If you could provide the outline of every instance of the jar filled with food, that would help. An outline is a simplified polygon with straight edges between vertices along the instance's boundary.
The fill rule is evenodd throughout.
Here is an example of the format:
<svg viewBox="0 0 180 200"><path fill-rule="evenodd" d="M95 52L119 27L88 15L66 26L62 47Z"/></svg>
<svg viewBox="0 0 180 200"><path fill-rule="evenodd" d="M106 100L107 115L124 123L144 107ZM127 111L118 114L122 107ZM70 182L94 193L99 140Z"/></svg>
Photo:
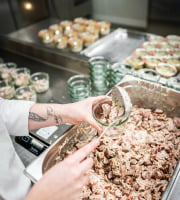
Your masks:
<svg viewBox="0 0 180 200"><path fill-rule="evenodd" d="M143 60L146 68L155 69L157 66L161 61L159 58L157 58L150 56L145 56L147 57L143 57Z"/></svg>
<svg viewBox="0 0 180 200"><path fill-rule="evenodd" d="M95 95L106 94L109 88L109 71L110 65L109 61L105 58L101 56L97 56L89 59L89 72L92 85L93 95Z"/></svg>
<svg viewBox="0 0 180 200"><path fill-rule="evenodd" d="M86 98L90 96L91 96L91 82L89 76L83 75L75 75L71 77L70 77L67 82L68 90L71 98L73 102L75 102Z"/></svg>
<svg viewBox="0 0 180 200"><path fill-rule="evenodd" d="M0 97L4 98L5 99L12 99L14 97L15 93L15 89L13 85L7 81L3 80L0 80Z"/></svg>
<svg viewBox="0 0 180 200"><path fill-rule="evenodd" d="M84 32L85 28L85 26L80 24L75 23L75 24L72 25L72 29L76 32L80 33Z"/></svg>
<svg viewBox="0 0 180 200"><path fill-rule="evenodd" d="M72 29L72 23L73 25L72 21L68 20L65 20L61 21L59 25L61 26L59 27L62 27L64 32Z"/></svg>
<svg viewBox="0 0 180 200"><path fill-rule="evenodd" d="M97 40L99 37L99 30L98 26L88 25L85 30L87 32L93 34L96 38Z"/></svg>
<svg viewBox="0 0 180 200"><path fill-rule="evenodd" d="M73 52L80 52L81 51L83 47L83 43L82 39L74 37L75 38L70 38L68 42L69 44L70 50Z"/></svg>
<svg viewBox="0 0 180 200"><path fill-rule="evenodd" d="M161 76L164 77L169 78L176 75L177 73L177 68L173 65L172 65L165 63L159 63L156 68L157 73Z"/></svg>
<svg viewBox="0 0 180 200"><path fill-rule="evenodd" d="M39 31L38 35L41 39L43 43L47 44L52 42L53 40L53 35L47 30L49 29L44 29L40 31Z"/></svg>
<svg viewBox="0 0 180 200"><path fill-rule="evenodd" d="M8 62L10 63L5 63L5 64L2 70L1 75L2 79L9 81L11 81L13 78L13 74L17 73L16 72L16 67L17 67L16 63L14 63Z"/></svg>
<svg viewBox="0 0 180 200"><path fill-rule="evenodd" d="M88 20L86 18L78 17L74 19L74 23L77 23L82 25L86 25L88 22Z"/></svg>
<svg viewBox="0 0 180 200"><path fill-rule="evenodd" d="M143 79L146 80L154 82L158 82L160 78L160 76L155 70L151 69L142 69L138 71L138 76Z"/></svg>
<svg viewBox="0 0 180 200"><path fill-rule="evenodd" d="M101 36L102 35L106 35L110 33L110 29L111 25L110 23L105 21L100 21L102 22L98 22L98 24Z"/></svg>
<svg viewBox="0 0 180 200"><path fill-rule="evenodd" d="M29 86L22 86L18 88L17 88L15 92L15 98L19 100L23 100L32 101L36 102L37 100L37 96L35 91L33 87Z"/></svg>
<svg viewBox="0 0 180 200"><path fill-rule="evenodd" d="M104 126L108 127L107 128L120 125L127 121L128 118L130 114L132 107L131 99L125 89L121 87L116 86L112 88L109 98L99 102L93 106L92 112L93 116L97 122Z"/></svg>
<svg viewBox="0 0 180 200"><path fill-rule="evenodd" d="M96 36L92 34L87 32L84 32L80 34L80 36L82 39L85 47L88 47L96 41Z"/></svg>
<svg viewBox="0 0 180 200"><path fill-rule="evenodd" d="M148 38L149 41L154 42L164 42L166 40L165 37L157 35L150 35Z"/></svg>
<svg viewBox="0 0 180 200"><path fill-rule="evenodd" d="M55 35L60 36L62 35L62 31L63 31L62 27L57 24L54 24L50 26L49 27L48 29L51 35Z"/></svg>
<svg viewBox="0 0 180 200"><path fill-rule="evenodd" d="M48 90L49 88L49 75L47 73L43 72L38 72L31 75L32 86L36 89L34 90L38 93L42 93Z"/></svg>
<svg viewBox="0 0 180 200"><path fill-rule="evenodd" d="M131 65L134 69L138 70L136 69L142 69L144 66L144 61L142 60L138 57L131 56L129 57L125 60L125 63Z"/></svg>
<svg viewBox="0 0 180 200"><path fill-rule="evenodd" d="M15 74L13 74L14 82L15 85L19 87L20 86L24 86L29 84L30 82L30 70L27 68L17 68Z"/></svg>
<svg viewBox="0 0 180 200"><path fill-rule="evenodd" d="M68 41L67 37L61 36L54 36L53 40L55 44L58 49L63 49L67 47Z"/></svg>

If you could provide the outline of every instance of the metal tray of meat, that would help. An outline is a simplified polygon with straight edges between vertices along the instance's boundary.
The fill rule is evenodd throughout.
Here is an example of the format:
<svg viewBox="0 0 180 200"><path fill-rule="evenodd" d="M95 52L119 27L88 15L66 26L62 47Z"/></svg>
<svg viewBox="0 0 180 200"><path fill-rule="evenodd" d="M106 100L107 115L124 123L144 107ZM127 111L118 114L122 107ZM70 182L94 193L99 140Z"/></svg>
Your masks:
<svg viewBox="0 0 180 200"><path fill-rule="evenodd" d="M125 76L122 80L118 85L124 87L129 94L131 98L133 105L139 105L140 107L154 109L158 108L162 110L170 117L180 117L180 112L179 114L180 106L180 93L172 89L164 87L164 86L146 81L130 76ZM55 142L55 143L44 152L32 163L25 169L25 174L34 182L38 181L42 177L43 173L55 164L55 159L58 155L58 151L64 152L69 150L74 142L75 142L75 138L79 137L79 140L89 140L96 135L96 132L90 132L94 134L89 134L88 138L81 138L82 135L76 136L72 136L77 134L78 125L76 125ZM175 198L171 198L175 191L174 190L175 186L177 189L180 182L180 160L175 169L172 177L163 195L162 200L174 200L179 198L178 195L175 195ZM65 143L69 140L68 144ZM87 134L89 131L87 129Z"/></svg>
<svg viewBox="0 0 180 200"><path fill-rule="evenodd" d="M113 62L121 62L126 58L131 55L133 51L141 45L147 38L147 34L142 32L132 31L126 29L118 28L108 35L101 39L96 42L89 47L82 51L81 54L83 54L87 56L88 57L99 56L103 56Z"/></svg>

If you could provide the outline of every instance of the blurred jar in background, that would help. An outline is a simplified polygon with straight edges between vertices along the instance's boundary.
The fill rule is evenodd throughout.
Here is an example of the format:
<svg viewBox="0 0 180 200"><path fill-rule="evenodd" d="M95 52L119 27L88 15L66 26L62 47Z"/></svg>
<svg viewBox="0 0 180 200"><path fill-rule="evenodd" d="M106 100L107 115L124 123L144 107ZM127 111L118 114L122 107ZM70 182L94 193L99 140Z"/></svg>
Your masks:
<svg viewBox="0 0 180 200"><path fill-rule="evenodd" d="M48 90L49 88L49 75L47 73L43 72L38 72L33 74L32 73L31 78L32 86L34 87L36 92L38 93L42 93Z"/></svg>
<svg viewBox="0 0 180 200"><path fill-rule="evenodd" d="M4 98L5 99L10 99L14 97L15 93L15 89L13 85L7 81L3 80L1 80L0 83L0 97Z"/></svg>
<svg viewBox="0 0 180 200"><path fill-rule="evenodd" d="M109 68L110 64L108 60L105 58L101 56L96 56L98 57L93 57L89 59L89 71L92 87L93 94L94 96L99 95L106 94L109 88L109 80L108 82L109 75L108 77L109 72Z"/></svg>
<svg viewBox="0 0 180 200"><path fill-rule="evenodd" d="M89 76L83 75L75 75L71 77L70 77L67 82L68 90L68 91L73 102L75 102L86 98L90 96L91 96L91 82L89 78Z"/></svg>
<svg viewBox="0 0 180 200"><path fill-rule="evenodd" d="M15 98L19 100L23 100L32 101L36 102L37 100L37 96L35 91L33 87L31 86L22 86L18 88L17 87L15 94Z"/></svg>

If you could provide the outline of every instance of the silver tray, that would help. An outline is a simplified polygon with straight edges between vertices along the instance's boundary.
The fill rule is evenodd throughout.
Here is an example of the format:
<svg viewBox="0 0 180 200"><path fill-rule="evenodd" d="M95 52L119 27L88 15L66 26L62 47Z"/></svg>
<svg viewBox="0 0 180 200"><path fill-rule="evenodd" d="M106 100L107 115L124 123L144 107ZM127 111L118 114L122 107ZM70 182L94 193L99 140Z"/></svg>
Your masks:
<svg viewBox="0 0 180 200"><path fill-rule="evenodd" d="M99 56L103 56L110 60L112 62L121 62L126 58L131 55L133 51L137 48L146 40L148 34L144 33L135 31L130 31L126 29L118 28L108 35L100 39L89 47L82 51L81 54L83 54L87 56L88 57Z"/></svg>
<svg viewBox="0 0 180 200"><path fill-rule="evenodd" d="M164 87L164 86L146 81L130 76L125 76L122 80L118 85L124 87L129 94L131 98L132 103L140 106L141 107L154 109L157 108L164 110L167 115L171 117L180 117L180 93L172 89ZM57 148L64 143L65 139L74 133L77 126L75 126L67 132L60 138L51 146L44 152L32 163L25 169L25 174L34 182L38 181L49 166L53 164L53 159L57 154ZM180 182L180 161L179 161L174 172L173 176L170 181L166 190L163 195L162 200L176 200L180 197L176 194L174 199L171 198L172 193L174 196L174 189Z"/></svg>

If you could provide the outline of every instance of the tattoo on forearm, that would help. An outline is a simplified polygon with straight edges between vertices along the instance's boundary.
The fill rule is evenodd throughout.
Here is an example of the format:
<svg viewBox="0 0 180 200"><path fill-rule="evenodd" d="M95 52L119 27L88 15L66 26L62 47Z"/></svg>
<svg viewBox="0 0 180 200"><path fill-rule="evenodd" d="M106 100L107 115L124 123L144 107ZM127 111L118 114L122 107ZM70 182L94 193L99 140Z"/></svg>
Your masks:
<svg viewBox="0 0 180 200"><path fill-rule="evenodd" d="M44 118L33 112L29 112L29 119L35 121L42 122L46 121L51 117L53 117L54 121L56 125L60 125L62 121L62 119L60 115L56 115L55 111L54 111L53 107L48 106L47 109L47 118Z"/></svg>
<svg viewBox="0 0 180 200"><path fill-rule="evenodd" d="M34 121L39 121L40 122L48 120L44 118L35 113L31 112L29 112L29 119L33 120Z"/></svg>

